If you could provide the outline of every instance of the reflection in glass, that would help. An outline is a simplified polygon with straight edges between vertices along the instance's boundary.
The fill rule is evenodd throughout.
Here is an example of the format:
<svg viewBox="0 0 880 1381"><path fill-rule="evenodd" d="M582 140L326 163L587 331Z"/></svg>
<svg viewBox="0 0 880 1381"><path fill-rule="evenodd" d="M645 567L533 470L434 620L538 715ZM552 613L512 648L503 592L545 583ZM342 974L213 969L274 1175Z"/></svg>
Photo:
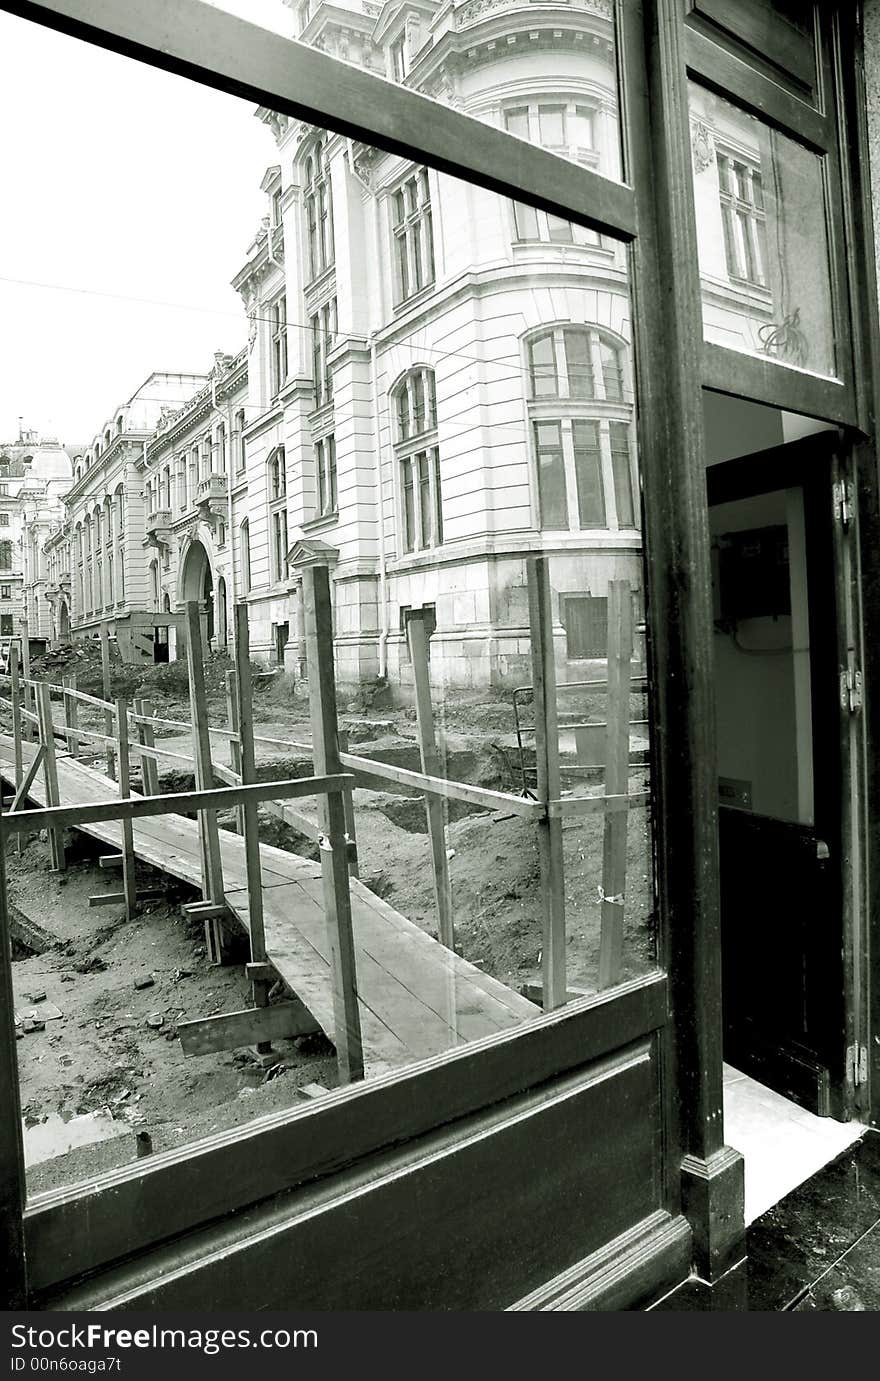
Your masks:
<svg viewBox="0 0 880 1381"><path fill-rule="evenodd" d="M155 370L121 411L103 394L53 528L50 548L69 574L62 598L75 636L132 613L169 614L160 640L167 668L125 668L141 694L167 693L156 743L185 763L192 759L189 693L178 617L185 600L200 602L205 645L214 656L209 704L215 765L234 772L225 683L233 607L246 598L251 651L272 690L254 697L261 771L311 771L305 573L316 562L331 568L339 721L350 738L357 873L350 881L367 1078L534 1020L541 1013L546 896L558 887L568 989L607 991L656 964L650 834L643 570L627 250L621 245L404 159L260 108L266 173L236 175L264 197L252 241L222 273L240 296L231 339L191 377L161 372L177 344L178 318L169 311ZM300 1084L335 1086L334 1049L321 1035L275 1040L269 1071L248 1047L183 1057L178 1025L250 1007L246 945L212 968L200 934L169 907L130 926L108 908L51 970L80 1066L35 1060L40 1043L20 1042L25 1107L36 1117L38 1100L122 1131L101 1149L31 1177L42 1188L134 1157L133 1130L148 1129L156 1152L299 1102ZM274 880L263 889L269 957L278 970L277 998L299 997L331 1038L334 1019L315 801L299 801L299 817L260 814ZM476 107L516 73L519 128L600 167L614 116L581 55L554 96L543 75L560 56L515 43L501 59L454 72ZM539 753L560 769L551 793L564 866L549 877L538 852L548 801L537 802ZM226 899L244 909L242 846L233 815L220 819ZM536 722L533 649L551 646L558 725ZM530 558L547 558L550 614L538 637L529 611ZM115 492L131 465L124 520L96 528L95 495ZM191 820L174 837L176 865L199 885L198 840ZM172 252L195 263L202 233L197 216L183 218ZM421 68L409 46L394 59L410 81ZM625 690L609 695L608 659L620 661ZM571 6L585 25L603 19L602 6ZM91 706L78 725L100 734L101 710ZM416 772L441 781L426 803ZM113 580L100 574L113 529ZM192 124L210 132L193 89ZM539 25L535 11L513 4L510 14ZM149 969L146 988L132 987L133 967ZM454 926L455 951L440 942L445 923ZM131 262L130 294L137 295L141 265ZM111 445L107 408L123 425ZM603 966L602 945L612 930L618 938ZM94 352L119 350L116 330ZM318 5L309 23L333 16Z"/></svg>
<svg viewBox="0 0 880 1381"><path fill-rule="evenodd" d="M822 160L799 144L694 83L689 86L693 177L705 340L828 376L835 372L835 354Z"/></svg>

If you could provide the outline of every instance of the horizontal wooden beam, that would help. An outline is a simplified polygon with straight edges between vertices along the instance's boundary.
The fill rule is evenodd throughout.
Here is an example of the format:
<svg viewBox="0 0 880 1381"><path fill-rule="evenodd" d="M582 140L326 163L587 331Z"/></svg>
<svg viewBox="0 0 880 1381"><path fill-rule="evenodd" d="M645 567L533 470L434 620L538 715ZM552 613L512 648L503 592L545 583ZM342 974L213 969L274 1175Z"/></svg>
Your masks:
<svg viewBox="0 0 880 1381"><path fill-rule="evenodd" d="M93 894L89 896L88 901L89 907L96 907L107 905L125 904L126 897L124 892L110 892L102 894ZM137 890L136 901L156 900L164 897L167 892L163 889L153 889Z"/></svg>
<svg viewBox="0 0 880 1381"><path fill-rule="evenodd" d="M638 233L633 189L466 114L307 45L283 37L198 0L151 0L151 4L123 5L116 0L3 0L2 9L271 109L411 159L612 236L631 241Z"/></svg>
<svg viewBox="0 0 880 1381"><path fill-rule="evenodd" d="M349 773L190 792L107 800L100 802L13 812L0 816L0 839L8 835L38 829L71 827L75 828L97 823L121 820L132 820L172 813L182 814L202 810L220 810L234 807L250 799L256 802L318 795L342 790L354 780Z"/></svg>
<svg viewBox="0 0 880 1381"><path fill-rule="evenodd" d="M314 1032L320 1028L305 1006L297 999L178 1023L177 1030L184 1054L190 1056L202 1055L278 1039L289 1038Z"/></svg>
<svg viewBox="0 0 880 1381"><path fill-rule="evenodd" d="M649 804L651 797L649 790L625 794L577 797L565 797L549 801L547 805L548 815L552 818L566 818L598 813L610 814Z"/></svg>
<svg viewBox="0 0 880 1381"><path fill-rule="evenodd" d="M438 797L460 800L489 809L502 808L535 820L543 817L545 813L543 803L507 793L471 785L380 762L349 753L340 753L340 760L342 765L360 773L395 782Z"/></svg>

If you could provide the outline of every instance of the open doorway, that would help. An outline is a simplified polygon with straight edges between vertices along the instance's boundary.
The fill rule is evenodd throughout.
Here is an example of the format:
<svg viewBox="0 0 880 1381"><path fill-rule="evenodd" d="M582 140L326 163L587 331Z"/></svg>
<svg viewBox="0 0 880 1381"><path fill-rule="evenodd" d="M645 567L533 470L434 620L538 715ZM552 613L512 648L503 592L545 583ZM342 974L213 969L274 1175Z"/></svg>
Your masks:
<svg viewBox="0 0 880 1381"><path fill-rule="evenodd" d="M852 1022L845 951L857 924L846 874L854 864L846 852L849 762L842 721L850 712L841 702L841 668L846 668L846 631L840 580L842 534L833 499L841 465L837 431L805 436L809 425L794 419L795 439L786 439L785 415L720 397L721 411L740 410L734 429L707 425L707 440L728 439L711 453L707 473L713 592L713 641L718 779L726 1140L746 1157L747 1219L757 1215L827 1163L859 1135L847 1062L847 1031Z"/></svg>

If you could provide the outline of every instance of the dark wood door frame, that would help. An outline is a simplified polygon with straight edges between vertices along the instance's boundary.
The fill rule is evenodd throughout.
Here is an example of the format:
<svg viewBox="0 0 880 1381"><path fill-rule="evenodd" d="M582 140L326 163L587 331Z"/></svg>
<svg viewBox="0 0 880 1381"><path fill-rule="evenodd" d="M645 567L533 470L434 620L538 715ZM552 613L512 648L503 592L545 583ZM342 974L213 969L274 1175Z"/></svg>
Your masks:
<svg viewBox="0 0 880 1381"><path fill-rule="evenodd" d="M857 520L855 487L850 470L855 439L835 429L706 468L709 506L795 486L803 486L809 562L809 581L815 818L817 832L827 839L833 856L839 860L838 898L841 910L840 950L828 962L838 962L843 1005L837 1051L829 1061L829 1113L844 1120L861 1115L867 1090L857 1051L867 1042L865 990L867 983L864 857L865 803L861 783L864 765L861 684L852 688L853 709L845 677L854 669L860 673L858 569L853 547ZM828 637L829 622L834 630L833 640Z"/></svg>

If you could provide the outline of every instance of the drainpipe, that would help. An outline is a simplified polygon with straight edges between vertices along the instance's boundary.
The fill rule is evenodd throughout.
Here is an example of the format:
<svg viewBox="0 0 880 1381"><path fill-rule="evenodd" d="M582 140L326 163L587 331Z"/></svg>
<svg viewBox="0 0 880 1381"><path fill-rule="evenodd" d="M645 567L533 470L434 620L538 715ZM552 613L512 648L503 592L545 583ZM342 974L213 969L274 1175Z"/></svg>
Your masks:
<svg viewBox="0 0 880 1381"><path fill-rule="evenodd" d="M370 362L375 444L374 454L378 520L379 606L380 627L379 642L379 676L384 679L387 675L387 645L389 634L387 592L387 571L384 526L384 514L380 435L380 419L376 338L377 333L374 329L369 336ZM373 204L375 239L376 246L381 245L381 234L379 202L374 190L356 171L352 138L347 138L346 143L346 160L349 171L355 179L369 194ZM377 254L376 259L381 269L381 256Z"/></svg>
<svg viewBox="0 0 880 1381"><path fill-rule="evenodd" d="M235 546L233 516L233 470L231 449L232 441L232 418L231 403L228 401L225 413L219 406L217 400L217 381L215 375L211 381L211 398L213 414L223 423L225 431L225 462L227 487L228 525L227 540L229 548L229 566L231 599L228 591L224 614L227 643L231 656L235 656L235 619L229 620L228 615L230 603L234 612L236 596Z"/></svg>
<svg viewBox="0 0 880 1381"><path fill-rule="evenodd" d="M382 484L382 462L380 441L378 377L376 335L374 330L369 338L375 445L374 449L378 516L379 601L380 628L379 641L379 677L384 679L387 675L387 643L389 634L387 594L387 572L384 527L384 510Z"/></svg>

